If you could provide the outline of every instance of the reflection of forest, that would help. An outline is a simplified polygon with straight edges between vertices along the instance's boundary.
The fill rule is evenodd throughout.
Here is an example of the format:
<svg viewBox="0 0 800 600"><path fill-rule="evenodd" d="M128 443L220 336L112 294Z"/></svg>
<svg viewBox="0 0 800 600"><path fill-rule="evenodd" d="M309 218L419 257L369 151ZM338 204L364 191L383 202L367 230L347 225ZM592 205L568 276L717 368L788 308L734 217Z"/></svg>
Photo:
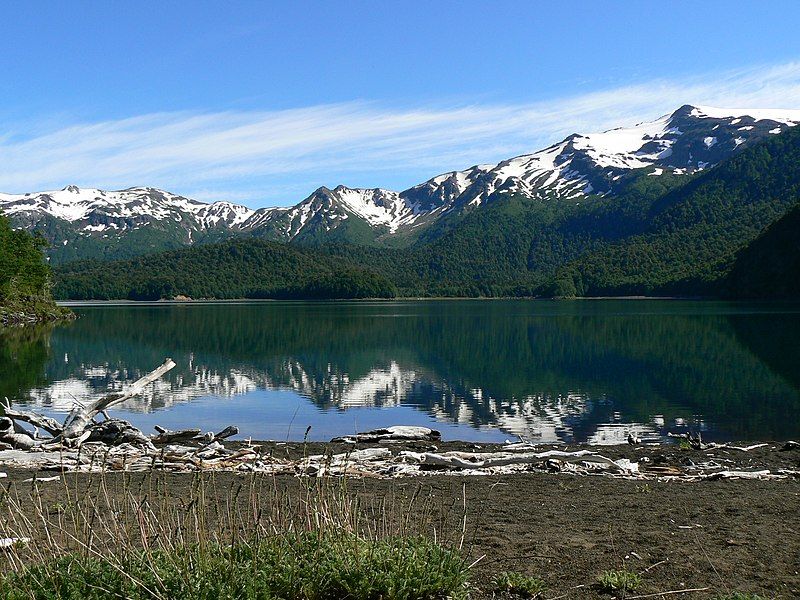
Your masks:
<svg viewBox="0 0 800 600"><path fill-rule="evenodd" d="M798 314L745 314L716 303L552 302L400 302L396 303L211 305L83 308L84 318L53 333L46 373L49 382L80 384L97 393L138 375L171 355L180 365L150 401L153 407L202 395L241 393L259 387L295 389L323 408L402 403L419 407L438 417L478 425L492 423L517 432L550 427L562 439L589 440L602 425L613 422L652 423L655 414L669 422L699 416L720 426L722 437L756 438L797 436L800 396L797 372L789 366L800 358ZM21 390L46 387L41 378L48 357L46 333L27 341L5 342L0 359L0 385L18 397Z"/></svg>
<svg viewBox="0 0 800 600"><path fill-rule="evenodd" d="M45 365L50 355L49 350L50 333L53 325L41 325L33 327L5 328L0 327L0 398L18 398L23 396L32 388L46 384Z"/></svg>

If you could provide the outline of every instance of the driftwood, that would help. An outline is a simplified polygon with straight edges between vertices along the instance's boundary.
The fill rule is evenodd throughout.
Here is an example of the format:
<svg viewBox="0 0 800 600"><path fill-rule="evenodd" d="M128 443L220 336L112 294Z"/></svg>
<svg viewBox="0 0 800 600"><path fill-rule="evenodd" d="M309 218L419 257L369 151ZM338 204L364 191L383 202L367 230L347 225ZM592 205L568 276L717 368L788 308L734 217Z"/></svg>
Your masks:
<svg viewBox="0 0 800 600"><path fill-rule="evenodd" d="M157 425L154 427L158 433L158 435L151 436L150 440L155 444L172 444L178 442L193 440L199 437L201 433L201 429L185 429L176 431L172 431Z"/></svg>
<svg viewBox="0 0 800 600"><path fill-rule="evenodd" d="M489 452L427 452L397 451L385 446L370 447L337 454L318 454L292 460L273 456L272 452L262 452L258 444L227 447L218 441L204 444L195 439L189 442L202 445L170 444L159 447L128 443L109 446L105 443L85 441L80 448L62 447L59 451L41 450L35 452L20 450L0 451L0 464L41 470L89 472L162 470L174 472L227 471L308 477L343 476L390 478L422 476L431 474L472 476L513 474L523 472L557 473L573 476L601 476L640 480L662 480L696 482L712 480L751 479L756 480L797 478L800 474L794 470L739 470L721 467L720 462L708 461L679 469L672 466L651 465L642 458L637 462L624 458L613 460L592 450L525 452L504 450Z"/></svg>
<svg viewBox="0 0 800 600"><path fill-rule="evenodd" d="M442 454L430 453L402 452L401 456L408 462L418 464L424 467L441 467L471 470L493 470L499 467L506 467L518 465L537 465L549 471L579 471L590 472L603 470L621 473L637 473L638 464L625 459L615 461L589 450L570 452L552 450L538 453L518 453L510 452L478 453L450 452ZM576 470L575 465L581 466Z"/></svg>
<svg viewBox="0 0 800 600"><path fill-rule="evenodd" d="M686 433L676 434L669 432L668 437L683 439L687 441L692 449L699 450L722 449L738 450L745 452L768 446L769 444L765 443L761 443L743 447L734 446L730 444L704 443L700 433L695 436ZM788 445L794 442L787 442Z"/></svg>
<svg viewBox="0 0 800 600"><path fill-rule="evenodd" d="M20 430L15 423L10 417L0 417L0 442L7 444L14 448L29 450L41 444L41 442L36 440L32 435Z"/></svg>
<svg viewBox="0 0 800 600"><path fill-rule="evenodd" d="M139 430L126 421L110 418L106 410L113 406L138 395L149 385L175 366L171 359L167 359L161 366L132 384L120 393L107 395L85 406L77 403L65 420L63 426L51 417L13 408L6 397L4 407L4 416L0 417L0 445L3 449L24 450L43 450L52 448L79 447L86 442L101 442L108 445L133 444L153 448L152 441ZM19 423L26 423L34 427L33 433L27 430ZM42 438L39 434L40 429L50 434L51 438ZM105 420L99 423L94 420L101 414Z"/></svg>
<svg viewBox="0 0 800 600"><path fill-rule="evenodd" d="M778 474L772 474L769 470L749 471L733 471L728 470L711 473L705 476L705 479L711 480L726 479L780 479L785 477Z"/></svg>
<svg viewBox="0 0 800 600"><path fill-rule="evenodd" d="M221 431L215 434L212 432L207 433L205 436L206 441L210 442L217 442L221 440L226 439L235 435L239 433L238 427L232 425L227 427Z"/></svg>
<svg viewBox="0 0 800 600"><path fill-rule="evenodd" d="M85 440L89 442L100 442L110 445L118 445L124 443L128 443L136 445L152 446L151 440L138 429L133 426L128 422L121 419L111 418L92 426L87 429L89 434Z"/></svg>
<svg viewBox="0 0 800 600"><path fill-rule="evenodd" d="M175 363L169 358L164 363L152 372L135 382L123 392L105 396L93 402L87 406L76 405L66 418L62 432L55 439L66 442L85 439L85 434L87 429L98 415L112 406L141 394L147 386L157 380L168 371L175 367Z"/></svg>
<svg viewBox="0 0 800 600"><path fill-rule="evenodd" d="M5 416L17 421L27 422L37 428L44 430L52 436L60 435L64 427L54 419L46 416L30 412L13 409L8 398L5 398L5 404L3 407Z"/></svg>
<svg viewBox="0 0 800 600"><path fill-rule="evenodd" d="M368 443L402 441L425 441L432 442L441 440L441 432L424 427L418 426L390 426L392 427L383 428L341 437L333 438L330 442L357 443Z"/></svg>

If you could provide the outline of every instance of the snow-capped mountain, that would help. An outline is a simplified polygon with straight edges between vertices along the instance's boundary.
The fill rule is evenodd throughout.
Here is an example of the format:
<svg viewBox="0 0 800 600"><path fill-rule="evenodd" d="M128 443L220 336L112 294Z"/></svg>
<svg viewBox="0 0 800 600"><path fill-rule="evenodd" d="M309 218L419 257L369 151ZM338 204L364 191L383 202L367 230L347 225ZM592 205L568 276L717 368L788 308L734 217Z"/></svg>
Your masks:
<svg viewBox="0 0 800 600"><path fill-rule="evenodd" d="M274 233L273 237L290 240L306 230L314 228L329 231L342 225L350 218L362 220L371 227L384 229L390 234L397 232L400 228L413 223L423 212L405 202L398 192L381 189L356 189L339 186L332 190L325 187L319 188L310 196L293 207L286 209L269 209L257 211L241 225L243 230L253 232L265 229Z"/></svg>
<svg viewBox="0 0 800 600"><path fill-rule="evenodd" d="M226 202L204 203L157 189L136 187L115 192L66 186L63 190L16 195L0 193L0 208L18 226L39 231L54 245L50 256L59 261L91 256L125 256L238 235L251 235L279 241L336 239L374 242L416 233L449 213L468 211L509 193L520 194L533 199L575 201L588 194L612 196L630 181L629 175L642 173L648 176L689 175L712 167L743 148L800 123L800 110L726 109L686 105L672 113L650 122L593 134L574 134L540 151L508 159L493 165L477 165L465 170L446 173L401 192L382 189L320 188L293 207L254 209Z"/></svg>
<svg viewBox="0 0 800 600"><path fill-rule="evenodd" d="M465 171L451 173L434 178L401 194L403 198L434 198L447 205L478 205L500 193L519 193L529 197L542 199L551 198L571 199L590 194L606 195L614 192L623 175L638 169L650 169L650 175L660 175L666 172L683 175L709 168L744 147L800 123L800 110L773 110L721 109L685 105L669 115L631 127L614 129L600 133L583 135L573 134L562 141L537 152L509 159L492 166L477 166Z"/></svg>

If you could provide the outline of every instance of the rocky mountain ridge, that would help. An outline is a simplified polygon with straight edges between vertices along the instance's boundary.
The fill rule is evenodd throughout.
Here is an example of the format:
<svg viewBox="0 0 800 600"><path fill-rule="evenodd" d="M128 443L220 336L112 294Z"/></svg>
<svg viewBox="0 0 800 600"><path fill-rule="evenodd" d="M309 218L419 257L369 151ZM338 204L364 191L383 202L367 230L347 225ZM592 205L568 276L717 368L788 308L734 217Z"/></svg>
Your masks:
<svg viewBox="0 0 800 600"><path fill-rule="evenodd" d="M228 202L205 203L155 188L137 187L112 192L69 185L61 190L21 194L0 194L0 210L11 218L13 225L41 233L51 244L50 255L57 263L79 258L117 258L243 235L284 242L348 241L357 243L401 245L411 243L416 235L444 217L469 212L501 196L515 194L542 201L580 202L582 198L591 195L610 197L622 191L633 174L689 176L712 167L742 149L800 123L800 110L722 109L685 105L667 116L631 127L584 135L574 134L540 151L508 159L495 165L477 165L465 170L444 173L401 192L376 188L322 187L292 207L252 209Z"/></svg>

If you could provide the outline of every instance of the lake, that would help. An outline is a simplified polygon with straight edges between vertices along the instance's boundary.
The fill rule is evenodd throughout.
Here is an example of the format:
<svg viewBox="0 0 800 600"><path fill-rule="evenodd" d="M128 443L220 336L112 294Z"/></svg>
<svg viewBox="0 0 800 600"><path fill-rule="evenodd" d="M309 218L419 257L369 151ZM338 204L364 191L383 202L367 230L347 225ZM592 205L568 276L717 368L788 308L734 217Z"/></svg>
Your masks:
<svg viewBox="0 0 800 600"><path fill-rule="evenodd" d="M281 302L91 305L73 306L80 319L66 326L11 330L0 334L0 394L62 419L72 405L117 389L172 357L178 366L142 397L111 411L149 432L157 424L173 429L194 427L215 431L231 423L240 427L242 438L302 440L309 425L308 439L317 440L394 424L417 424L439 429L445 438L487 442L523 438L541 442L619 443L632 431L644 439L663 439L670 432L702 431L705 440L800 439L800 304L736 303L670 300L489 301L300 302Z"/></svg>

